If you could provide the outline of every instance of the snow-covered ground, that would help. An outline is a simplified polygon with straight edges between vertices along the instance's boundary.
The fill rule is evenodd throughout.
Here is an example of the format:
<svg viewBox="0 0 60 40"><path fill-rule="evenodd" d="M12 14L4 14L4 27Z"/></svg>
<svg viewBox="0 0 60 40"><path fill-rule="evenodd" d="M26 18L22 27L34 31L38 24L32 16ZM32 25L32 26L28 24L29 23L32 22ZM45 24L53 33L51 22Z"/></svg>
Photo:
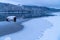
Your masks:
<svg viewBox="0 0 60 40"><path fill-rule="evenodd" d="M44 18L46 19L53 24L53 28L52 26L51 28L46 30L43 35L45 35L39 39L42 40L58 40L58 36L60 35L60 16L56 16L52 17Z"/></svg>
<svg viewBox="0 0 60 40"><path fill-rule="evenodd" d="M46 30L43 35L45 35L39 39L42 40L60 40L60 15L59 17L60 13L60 12L56 13L53 13L58 16L49 17L47 18L43 18L45 19L52 23L53 24L53 28L52 26L51 28Z"/></svg>
<svg viewBox="0 0 60 40"><path fill-rule="evenodd" d="M23 23L21 24L25 26L24 27L22 31L19 31L15 33L7 35L0 37L0 40L4 40L6 36L8 38L9 37L13 40L36 40L40 38L45 30L48 28L52 27L52 24L48 21L44 19L40 18L35 18L37 19L33 19L29 21ZM7 26L6 24L4 27ZM10 23L11 23L11 22L10 21ZM18 23L18 22L17 21L17 23ZM1 24L1 23L0 22L0 24ZM2 25L3 25L3 24L2 23ZM13 24L12 23L12 25L13 25ZM15 24L15 26L16 26L16 25Z"/></svg>
<svg viewBox="0 0 60 40"><path fill-rule="evenodd" d="M60 31L60 16L50 16L50 17L35 18L30 20L22 23L23 26L25 27L23 29L22 31L18 31L18 32L0 37L0 40L59 40L60 39L60 36L59 35L60 35L60 32L59 31ZM3 23L2 22L0 22L0 26L3 25L3 23L5 23L4 21ZM16 24L19 23L22 21L18 20L18 22ZM7 26L7 25L4 24L5 26L4 27ZM55 15L58 13L55 13ZM9 23L10 24L11 22ZM12 25L14 26L13 24ZM20 22L19 21L20 21ZM1 23L2 23L2 24ZM15 24L15 23L14 23ZM15 26L16 26L16 25ZM20 26L19 26L20 27Z"/></svg>

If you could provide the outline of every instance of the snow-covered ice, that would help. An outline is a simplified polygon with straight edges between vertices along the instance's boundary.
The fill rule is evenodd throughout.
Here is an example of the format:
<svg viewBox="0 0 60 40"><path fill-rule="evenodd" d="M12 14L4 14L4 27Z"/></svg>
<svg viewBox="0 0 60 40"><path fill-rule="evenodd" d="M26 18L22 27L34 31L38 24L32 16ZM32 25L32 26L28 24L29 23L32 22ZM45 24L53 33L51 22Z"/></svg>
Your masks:
<svg viewBox="0 0 60 40"><path fill-rule="evenodd" d="M53 24L53 28L52 26L51 28L46 30L43 34L44 36L41 37L40 40L60 40L60 16L58 14L60 13L54 13L58 15L56 16L45 18L43 19L45 19L52 23Z"/></svg>
<svg viewBox="0 0 60 40"><path fill-rule="evenodd" d="M23 23L22 24L24 26L23 30L21 31L19 31L15 33L7 35L0 37L0 40L4 40L4 39L9 37L10 38L12 39L10 40L59 40L60 38L59 34L60 36L60 31L59 33L60 29L60 16L59 15L57 16L52 16L48 17L36 18L30 20L25 22L24 21L23 19L23 22L22 19L20 22L19 18L18 21L16 22L21 24L21 22L22 21ZM4 24L1 24L2 23L3 23L7 24L4 22L0 22L0 25L0 26ZM54 15L58 14L59 13L55 13ZM6 26L8 25L4 25ZM14 24L15 24L15 23L14 22ZM13 24L12 23L12 25L13 25Z"/></svg>
<svg viewBox="0 0 60 40"><path fill-rule="evenodd" d="M11 34L0 37L0 40L4 40L4 38L8 36L11 37L12 40L36 40L40 38L43 34L44 31L48 28L52 27L52 24L48 21L44 19L40 18L37 18L33 19L29 21L22 23L23 26L24 24L24 29L21 31Z"/></svg>

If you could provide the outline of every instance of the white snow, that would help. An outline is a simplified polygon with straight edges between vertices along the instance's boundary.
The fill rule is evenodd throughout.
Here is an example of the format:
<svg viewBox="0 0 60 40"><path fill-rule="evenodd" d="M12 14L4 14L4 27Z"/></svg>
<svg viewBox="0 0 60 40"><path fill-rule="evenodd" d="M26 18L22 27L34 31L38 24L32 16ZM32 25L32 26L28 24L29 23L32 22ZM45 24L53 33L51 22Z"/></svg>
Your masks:
<svg viewBox="0 0 60 40"><path fill-rule="evenodd" d="M13 19L17 16L8 16L7 19Z"/></svg>
<svg viewBox="0 0 60 40"><path fill-rule="evenodd" d="M39 39L42 40L59 40L60 39L59 34L60 36L60 16L58 14L60 13L54 13L58 15L56 16L46 18L43 19L45 19L52 23L53 25L53 27L49 29L46 30L43 35L45 35Z"/></svg>
<svg viewBox="0 0 60 40"><path fill-rule="evenodd" d="M56 12L54 13L53 14L53 15L60 16L60 12Z"/></svg>
<svg viewBox="0 0 60 40"><path fill-rule="evenodd" d="M44 19L40 18L35 18L37 19L33 19L29 21L28 21L21 24L24 25L24 29L21 31L11 34L4 36L0 37L0 40L4 40L4 38L8 36L13 40L36 40L40 38L43 34L44 31L49 28L52 27L52 24L48 21ZM3 25L3 24L2 23L2 25Z"/></svg>
<svg viewBox="0 0 60 40"><path fill-rule="evenodd" d="M23 22L22 25L24 25L24 29L22 31L16 32L17 33L9 34L9 35L5 35L5 36L0 37L0 40L4 40L6 37L10 37L11 38L11 40L59 40L60 39L60 36L59 35L60 35L60 32L59 31L60 31L60 16L50 16L50 17L44 17L44 18L36 18L29 21ZM3 22L3 23L2 22L0 22L0 26L3 25L3 23L6 23L6 22ZM17 24L18 22L20 23L21 21L19 22L19 20L17 21ZM6 27L7 25L4 24ZM56 13L57 14L57 13ZM2 23L2 24L1 24ZM13 24L12 25L13 25ZM58 38L59 38L59 39Z"/></svg>

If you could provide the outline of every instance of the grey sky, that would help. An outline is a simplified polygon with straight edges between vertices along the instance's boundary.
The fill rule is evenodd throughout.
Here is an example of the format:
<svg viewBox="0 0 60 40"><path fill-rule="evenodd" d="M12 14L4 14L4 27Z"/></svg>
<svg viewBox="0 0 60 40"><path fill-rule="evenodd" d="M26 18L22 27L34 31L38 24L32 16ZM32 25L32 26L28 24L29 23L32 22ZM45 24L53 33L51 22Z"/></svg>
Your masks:
<svg viewBox="0 0 60 40"><path fill-rule="evenodd" d="M60 0L0 0L0 2L2 2L14 4L19 4L32 5L37 5L42 6L40 5L45 6L51 7L60 8Z"/></svg>

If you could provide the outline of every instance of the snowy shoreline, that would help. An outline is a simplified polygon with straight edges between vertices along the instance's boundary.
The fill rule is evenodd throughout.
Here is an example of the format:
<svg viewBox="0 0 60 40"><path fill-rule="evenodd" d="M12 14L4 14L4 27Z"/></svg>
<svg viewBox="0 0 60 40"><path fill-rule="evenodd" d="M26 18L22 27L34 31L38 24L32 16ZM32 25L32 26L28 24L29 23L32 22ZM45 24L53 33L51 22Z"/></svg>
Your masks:
<svg viewBox="0 0 60 40"><path fill-rule="evenodd" d="M2 37L0 37L0 40L4 40L5 37L9 37L13 40L21 40L19 39L24 40L57 40L56 36L57 38L58 36L60 32L59 33L60 29L59 31L60 27L59 29L60 21L59 23L60 19L60 16L51 16L49 17L45 17L39 18L35 18L28 21L27 19L26 22L22 21L23 23L22 24L24 27L23 31L20 31L12 34L6 35ZM16 23L18 23L22 22L18 19L18 22ZM57 27L57 25L58 25L58 26ZM51 36L52 36L52 37L51 38Z"/></svg>

